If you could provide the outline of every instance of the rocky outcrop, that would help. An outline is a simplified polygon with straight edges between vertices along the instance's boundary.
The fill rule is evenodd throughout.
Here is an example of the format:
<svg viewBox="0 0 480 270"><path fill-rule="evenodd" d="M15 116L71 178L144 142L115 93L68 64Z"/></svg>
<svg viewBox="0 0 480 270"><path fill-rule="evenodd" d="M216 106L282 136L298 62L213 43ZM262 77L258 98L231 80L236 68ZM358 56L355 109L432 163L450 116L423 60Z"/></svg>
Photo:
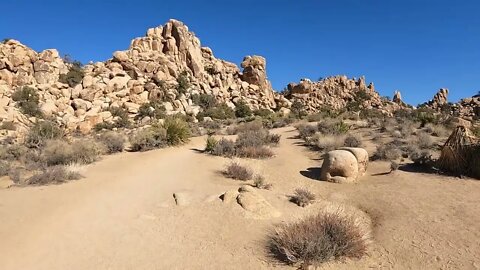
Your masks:
<svg viewBox="0 0 480 270"><path fill-rule="evenodd" d="M453 110L452 114L469 121L478 120L480 119L480 95L475 95L470 98L466 98L459 101L459 102L452 105L452 110Z"/></svg>
<svg viewBox="0 0 480 270"><path fill-rule="evenodd" d="M298 101L303 104L308 112L314 112L329 107L333 109L342 109L351 103L357 103L359 108L370 109L377 109L387 114L400 106L398 104L391 102L380 97L372 82L367 85L364 77L357 79L351 79L344 76L332 76L313 83L310 79L302 79L298 84L294 83L290 83L287 88L288 91L286 97L293 101Z"/></svg>
<svg viewBox="0 0 480 270"><path fill-rule="evenodd" d="M394 93L394 95L392 101L398 104L402 104L403 103L402 96L400 91L396 90Z"/></svg>
<svg viewBox="0 0 480 270"><path fill-rule="evenodd" d="M445 88L441 88L434 96L433 99L421 105L424 106L425 106L435 110L440 110L444 105L448 104L448 96L449 90Z"/></svg>
<svg viewBox="0 0 480 270"><path fill-rule="evenodd" d="M168 114L180 113L194 116L200 112L201 108L193 102L193 96L199 94L208 94L214 96L217 101L224 103L233 108L242 100L253 109L277 109L277 103L287 107L290 103L279 95L274 93L266 74L266 60L259 56L246 56L242 63L243 72L234 64L214 57L212 50L201 46L200 40L181 21L171 20L163 26L149 29L144 37L134 38L127 50L114 52L112 58L104 62L91 63L82 67L84 77L78 85L71 85L60 82L60 76L67 73L72 64L65 62L56 50L48 50L38 53L17 41L13 40L0 44L0 111L0 121L12 121L27 126L34 120L21 114L11 96L18 87L31 86L37 90L40 101L40 107L44 114L53 117L62 125L71 130L80 130L87 134L95 124L115 120L108 110L113 107L123 107L127 109L131 118L136 116L141 105L153 99L161 100Z"/></svg>

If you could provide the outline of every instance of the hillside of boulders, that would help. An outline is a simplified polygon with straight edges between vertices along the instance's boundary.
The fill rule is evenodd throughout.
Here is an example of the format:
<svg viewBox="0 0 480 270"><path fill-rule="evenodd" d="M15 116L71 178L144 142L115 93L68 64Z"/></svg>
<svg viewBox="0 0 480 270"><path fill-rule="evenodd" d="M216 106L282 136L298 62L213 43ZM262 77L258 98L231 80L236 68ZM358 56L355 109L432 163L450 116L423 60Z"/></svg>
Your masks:
<svg viewBox="0 0 480 270"><path fill-rule="evenodd" d="M134 121L136 127L150 124L152 120L175 114L182 114L193 122L228 118L237 107L246 106L253 111L266 111L284 116L292 112L306 114L327 110L370 111L391 116L398 110L413 110L413 107L403 102L399 91L395 93L393 100L380 96L372 83L367 84L365 78L348 78L344 76L328 77L315 82L305 79L288 85L282 93L274 91L268 78L266 68L266 59L260 56L246 56L239 67L235 64L215 57L210 48L201 46L200 40L180 21L170 20L165 25L148 29L145 36L133 39L127 50L114 52L111 59L104 62L89 63L84 65L67 57L62 57L55 48L37 52L16 40L8 39L0 43L0 125L3 138L12 138L20 140L33 124L43 119L55 122L70 132L88 134L95 130L130 127L127 123ZM437 114L446 114L459 118L459 122L470 123L478 118L480 100L479 96L465 99L456 104L447 103L448 89L441 89L432 100L422 105Z"/></svg>

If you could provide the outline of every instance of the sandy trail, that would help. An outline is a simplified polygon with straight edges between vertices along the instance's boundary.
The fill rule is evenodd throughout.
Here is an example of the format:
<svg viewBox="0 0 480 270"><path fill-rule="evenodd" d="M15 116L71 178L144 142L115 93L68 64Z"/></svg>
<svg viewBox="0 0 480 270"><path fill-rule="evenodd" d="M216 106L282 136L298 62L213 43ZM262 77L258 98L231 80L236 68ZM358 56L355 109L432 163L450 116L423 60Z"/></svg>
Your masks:
<svg viewBox="0 0 480 270"><path fill-rule="evenodd" d="M287 196L297 187L307 187L326 200L352 204L363 209L373 217L375 241L369 256L361 260L325 265L326 269L480 269L480 182L401 171L388 175L382 174L389 166L383 162L372 162L367 175L356 185L341 185L315 180L320 162L317 154L301 146L292 127L275 130L282 135L281 146L275 149L276 157L266 160L244 160L257 171L265 175L268 182L275 184L272 191L260 191L272 205L284 213L279 219L259 220L246 218L243 209L236 204L225 205L217 197L225 191L238 188L242 183L226 179L219 172L229 159L205 155L193 150L204 148L204 138L194 138L187 145L142 153L127 153L106 157L101 161L87 167L82 180L55 186L15 188L0 191L0 270L18 269L268 269L274 266L264 257L263 246L266 234L275 223L291 220L316 211L321 204L305 208L300 208L288 202ZM173 192L184 192L190 201L188 206L175 206ZM367 148L371 151L373 146L367 142ZM279 269L288 267L276 265Z"/></svg>

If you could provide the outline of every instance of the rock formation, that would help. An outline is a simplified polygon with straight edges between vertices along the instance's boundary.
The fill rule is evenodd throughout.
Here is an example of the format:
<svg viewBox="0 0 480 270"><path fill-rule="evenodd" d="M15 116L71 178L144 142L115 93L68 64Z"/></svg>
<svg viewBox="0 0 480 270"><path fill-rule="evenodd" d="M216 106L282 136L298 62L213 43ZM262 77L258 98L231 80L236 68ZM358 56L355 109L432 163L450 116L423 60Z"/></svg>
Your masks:
<svg viewBox="0 0 480 270"><path fill-rule="evenodd" d="M423 106L426 106L433 109L438 110L442 108L442 106L446 105L448 102L448 94L449 90L445 88L441 88L434 96L433 99L423 104Z"/></svg>
<svg viewBox="0 0 480 270"><path fill-rule="evenodd" d="M398 104L402 104L403 103L402 96L400 91L396 90L394 93L394 95L392 101Z"/></svg>
<svg viewBox="0 0 480 270"><path fill-rule="evenodd" d="M399 105L384 99L380 97L372 82L367 87L364 76L358 79L350 79L345 76L332 76L313 83L310 79L302 79L298 84L294 83L290 83L287 88L288 91L286 97L292 101L297 101L303 104L308 112L315 112L326 107L334 109L342 109L355 101L359 108L368 109L377 109L387 114L399 107Z"/></svg>
<svg viewBox="0 0 480 270"><path fill-rule="evenodd" d="M128 50L114 52L111 60L88 64L82 68L84 75L79 84L71 85L61 82L60 76L67 73L73 64L65 62L56 50L48 50L38 53L17 41L11 40L0 44L0 121L11 121L25 128L36 120L19 112L17 104L11 98L12 93L21 86L29 86L35 89L39 95L40 107L45 115L55 118L58 123L71 130L78 130L87 134L95 124L112 121L114 117L108 110L113 107L125 107L132 118L136 116L141 105L153 99L161 100L168 114L180 113L195 116L202 108L193 102L192 97L197 94L208 94L214 96L217 101L224 103L233 108L242 99L253 109L276 109L277 103L287 107L290 103L279 95L274 93L266 75L266 60L259 56L246 56L242 63L243 72L234 64L214 57L212 50L206 47L201 47L200 41L181 21L171 20L163 26L148 29L146 36L133 39ZM187 89L180 89L179 77L184 81Z"/></svg>

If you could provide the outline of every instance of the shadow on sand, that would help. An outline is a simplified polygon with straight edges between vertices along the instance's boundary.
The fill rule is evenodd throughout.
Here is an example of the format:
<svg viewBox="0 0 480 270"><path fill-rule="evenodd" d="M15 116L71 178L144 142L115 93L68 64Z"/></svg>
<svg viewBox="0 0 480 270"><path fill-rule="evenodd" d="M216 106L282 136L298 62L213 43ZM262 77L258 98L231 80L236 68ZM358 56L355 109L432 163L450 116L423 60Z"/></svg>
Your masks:
<svg viewBox="0 0 480 270"><path fill-rule="evenodd" d="M307 170L301 171L300 170L300 174L305 177L312 179L313 180L322 181L324 181L320 179L321 169L322 168L316 167L312 167L310 168L305 169Z"/></svg>

